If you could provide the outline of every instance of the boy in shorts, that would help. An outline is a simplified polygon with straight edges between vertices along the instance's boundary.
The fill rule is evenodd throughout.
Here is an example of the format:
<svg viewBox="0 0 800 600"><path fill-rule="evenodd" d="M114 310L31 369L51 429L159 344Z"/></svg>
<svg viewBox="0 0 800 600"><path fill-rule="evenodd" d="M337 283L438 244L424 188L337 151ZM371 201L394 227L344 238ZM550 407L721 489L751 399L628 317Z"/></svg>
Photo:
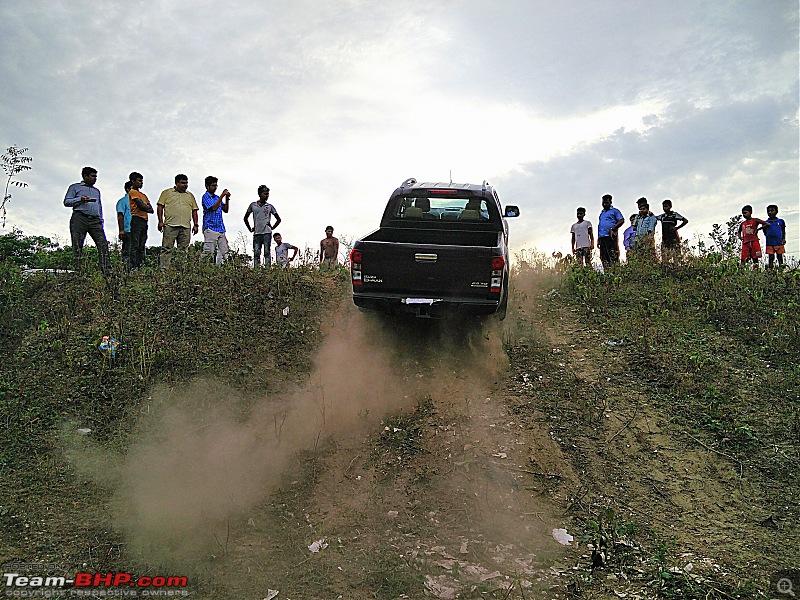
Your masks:
<svg viewBox="0 0 800 600"><path fill-rule="evenodd" d="M739 226L737 233L737 237L742 240L741 259L741 264L744 265L751 259L757 270L759 265L759 259L762 255L758 237L759 225L764 226L769 226L769 224L762 220L752 216L752 205L744 205L741 211L744 220Z"/></svg>
<svg viewBox="0 0 800 600"><path fill-rule="evenodd" d="M774 260L776 256L779 267L783 267L783 256L785 252L786 236L786 228L784 219L777 218L778 210L778 205L768 205L767 210L768 218L766 222L770 225L762 227L766 240L766 252L768 256L768 268L774 268Z"/></svg>
<svg viewBox="0 0 800 600"><path fill-rule="evenodd" d="M576 210L577 222L571 226L572 252L579 265L584 266L591 266L591 257L594 246L594 239L592 227L589 221L584 220L586 209L581 207Z"/></svg>

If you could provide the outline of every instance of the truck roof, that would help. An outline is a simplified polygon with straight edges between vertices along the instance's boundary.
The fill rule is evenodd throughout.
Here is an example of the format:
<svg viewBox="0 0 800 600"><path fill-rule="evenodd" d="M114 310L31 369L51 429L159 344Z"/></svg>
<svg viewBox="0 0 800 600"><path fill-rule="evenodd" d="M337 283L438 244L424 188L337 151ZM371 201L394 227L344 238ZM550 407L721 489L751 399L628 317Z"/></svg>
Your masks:
<svg viewBox="0 0 800 600"><path fill-rule="evenodd" d="M409 190L426 189L450 189L462 191L479 192L492 189L489 183L485 181L481 184L442 182L418 182L412 178L407 180L401 185L399 189Z"/></svg>

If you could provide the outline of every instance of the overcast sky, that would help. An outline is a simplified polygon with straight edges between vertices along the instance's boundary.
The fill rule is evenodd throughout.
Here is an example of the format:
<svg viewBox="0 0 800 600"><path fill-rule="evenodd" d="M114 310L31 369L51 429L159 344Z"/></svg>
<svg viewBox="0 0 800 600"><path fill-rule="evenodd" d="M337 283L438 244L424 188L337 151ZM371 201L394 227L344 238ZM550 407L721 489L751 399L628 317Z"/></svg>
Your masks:
<svg viewBox="0 0 800 600"><path fill-rule="evenodd" d="M225 219L231 242L246 231L241 218L263 182L282 218L283 241L316 247L328 223L341 235L359 238L377 226L390 192L408 176L424 181L492 182L504 203L520 205L522 216L511 221L512 249L569 250L569 228L580 205L595 225L602 195L609 192L626 217L635 211L635 199L646 195L656 211L665 197L690 221L685 238L705 234L749 204L765 219L767 204L777 203L788 228L788 251L800 257L798 245L798 4L796 0L708 1L471 0L467 1L251 0L100 1L2 0L0 4L0 146L28 146L34 169L21 177L30 187L13 190L6 227L67 241L70 210L61 203L68 185L79 180L83 165L97 167L109 239L116 239L114 205L131 170L145 174L144 191L154 202L178 173L186 173L199 203L205 175L215 175L232 193L232 209ZM154 220L150 222L149 245L161 242Z"/></svg>

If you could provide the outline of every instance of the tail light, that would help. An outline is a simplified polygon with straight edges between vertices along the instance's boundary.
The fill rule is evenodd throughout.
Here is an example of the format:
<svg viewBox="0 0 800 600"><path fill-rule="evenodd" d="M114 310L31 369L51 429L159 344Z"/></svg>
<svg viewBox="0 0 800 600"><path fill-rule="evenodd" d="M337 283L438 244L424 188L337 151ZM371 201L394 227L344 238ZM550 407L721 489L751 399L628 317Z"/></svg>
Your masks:
<svg viewBox="0 0 800 600"><path fill-rule="evenodd" d="M501 293L501 288L503 276L503 271L505 264L505 257L503 256L492 257L491 268L492 266L490 290L491 293Z"/></svg>
<svg viewBox="0 0 800 600"><path fill-rule="evenodd" d="M350 253L351 277L353 286L362 285L362 274L361 270L362 252L354 248Z"/></svg>

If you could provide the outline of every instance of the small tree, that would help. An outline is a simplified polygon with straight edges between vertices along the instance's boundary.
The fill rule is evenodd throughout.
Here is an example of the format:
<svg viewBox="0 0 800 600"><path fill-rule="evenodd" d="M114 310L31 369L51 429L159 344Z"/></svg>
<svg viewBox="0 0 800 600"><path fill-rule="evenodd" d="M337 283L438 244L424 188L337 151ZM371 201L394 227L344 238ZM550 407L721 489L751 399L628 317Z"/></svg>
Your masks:
<svg viewBox="0 0 800 600"><path fill-rule="evenodd" d="M737 234L740 224L743 220L741 215L735 215L728 220L724 228L719 224L713 224L712 229L709 235L722 259L738 258L739 240Z"/></svg>
<svg viewBox="0 0 800 600"><path fill-rule="evenodd" d="M9 186L23 187L27 187L28 183L13 179L20 173L32 168L29 164L33 159L25 154L29 148L19 148L13 145L5 151L0 160L4 172L8 176L3 199L0 205L0 218L2 218L2 226L4 229L6 222L6 205L12 197L9 191Z"/></svg>

